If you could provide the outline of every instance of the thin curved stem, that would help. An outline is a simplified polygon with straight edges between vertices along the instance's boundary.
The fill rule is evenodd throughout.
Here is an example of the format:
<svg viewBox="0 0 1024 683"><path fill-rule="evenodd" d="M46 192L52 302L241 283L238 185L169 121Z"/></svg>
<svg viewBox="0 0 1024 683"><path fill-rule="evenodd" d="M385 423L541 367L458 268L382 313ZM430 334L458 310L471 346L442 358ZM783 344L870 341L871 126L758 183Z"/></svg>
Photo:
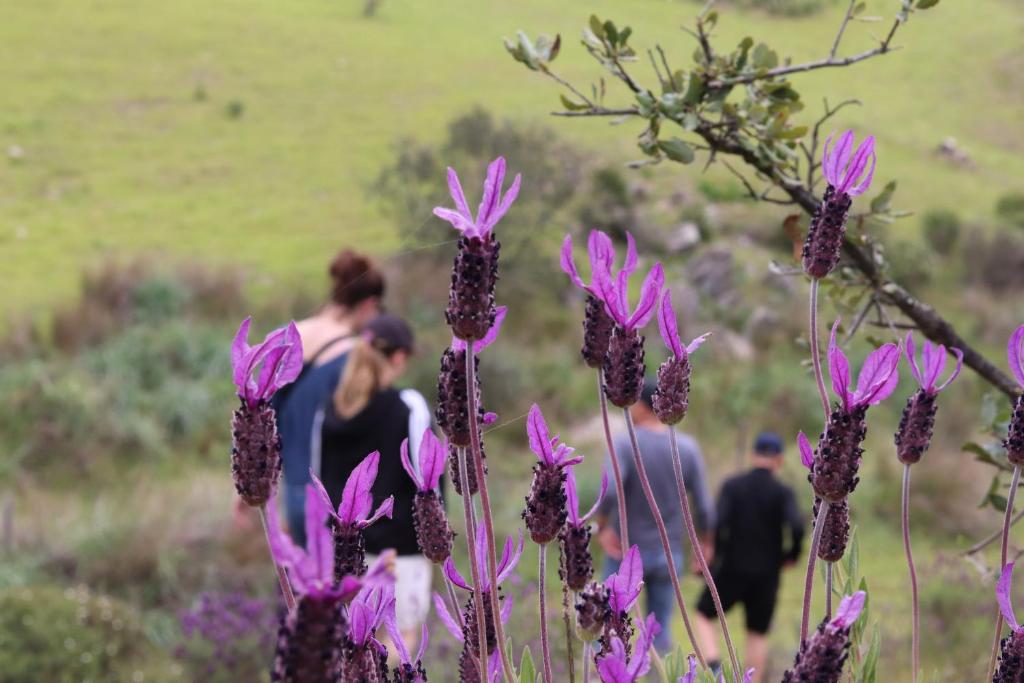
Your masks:
<svg viewBox="0 0 1024 683"><path fill-rule="evenodd" d="M629 548L629 543L626 505L624 488L622 480L621 471L614 445L610 427L607 399L603 390L604 381L603 370L599 369L597 374L598 380L598 392L601 410L603 427L608 451L610 455L617 500L621 548Z"/></svg>
<svg viewBox="0 0 1024 683"><path fill-rule="evenodd" d="M449 600L452 604L452 613L457 620L460 626L464 629L465 625L461 608L453 585L446 575L444 577L444 583L446 587Z"/></svg>
<svg viewBox="0 0 1024 683"><path fill-rule="evenodd" d="M808 631L811 599L813 591L814 571L819 547L824 527L825 520L829 511L830 503L822 498L814 528L811 545L809 551L804 589L802 618L801 622L800 641L801 646L806 640Z"/></svg>
<svg viewBox="0 0 1024 683"><path fill-rule="evenodd" d="M831 562L826 562L826 595L825 618L827 620L831 618L832 613L833 591L834 580L833 573L834 564Z"/></svg>
<svg viewBox="0 0 1024 683"><path fill-rule="evenodd" d="M1007 563L1008 553L1009 533L1015 496L1021 478L1021 465L1015 465L1011 480L1010 488L1008 493L1001 538L1000 573ZM1003 619L1001 611L997 610L995 630L991 652L987 679L991 680L994 673L999 649L1003 624Z"/></svg>
<svg viewBox="0 0 1024 683"><path fill-rule="evenodd" d="M642 458L633 422L628 408L624 408L623 412L633 452L634 460L639 480L659 533L677 603L689 638L695 654L703 668L707 668L707 664L691 624L683 595L680 587L678 574L664 520L657 502L654 497Z"/></svg>
<svg viewBox="0 0 1024 683"><path fill-rule="evenodd" d="M819 279L812 278L810 287L809 306L809 339L813 369L819 395L824 411L824 418L827 425L830 414L830 405L824 381L822 368L818 335L817 309L819 286Z"/></svg>
<svg viewBox="0 0 1024 683"><path fill-rule="evenodd" d="M669 437L676 482L684 521L694 555L697 560L715 607L729 655L733 679L737 680L741 669L730 634L727 621L718 590L705 557L696 529L686 493L685 482L674 426L669 424Z"/></svg>
<svg viewBox="0 0 1024 683"><path fill-rule="evenodd" d="M543 666L542 670L544 683L553 683L547 616L546 591L546 567L547 543L540 545L538 554L539 558L538 579L539 610Z"/></svg>
<svg viewBox="0 0 1024 683"><path fill-rule="evenodd" d="M486 614L483 591L479 590L482 585L482 572L477 561L475 514L471 495L469 491L469 485L466 448L457 448L457 455L460 480L463 490L462 498L467 531L466 536L472 579L474 588L471 595L474 605L479 646L478 659L481 675L481 680L489 680L487 673L488 660L487 656L486 619ZM495 617L501 613L494 611Z"/></svg>
<svg viewBox="0 0 1024 683"><path fill-rule="evenodd" d="M575 668L573 638L570 614L570 596L567 582L561 581L563 597L562 608L563 606L563 618L565 630L567 657L566 656L570 683L575 683Z"/></svg>
<svg viewBox="0 0 1024 683"><path fill-rule="evenodd" d="M902 529L904 548L908 566L911 589L912 605L912 683L917 683L920 667L920 613L917 576L911 546L909 520L910 468L910 464L904 464L901 511Z"/></svg>
<svg viewBox="0 0 1024 683"><path fill-rule="evenodd" d="M278 579L287 608L290 613L295 610L296 602L292 588L285 568L277 562L277 560L273 555L266 509L266 503L257 507L257 509L268 545L271 550L271 558L274 564Z"/></svg>
<svg viewBox="0 0 1024 683"><path fill-rule="evenodd" d="M483 461L479 429L479 422L477 418L478 408L476 401L476 372L475 355L472 342L466 348L466 365L468 409L472 453L477 475L478 487L485 530L487 569L490 588L490 594L497 645L506 683L515 683L517 678L509 660L505 645L504 627L499 616L501 612L497 576L497 559L492 514ZM485 676L483 680L490 680Z"/></svg>
<svg viewBox="0 0 1024 683"><path fill-rule="evenodd" d="M590 657L591 643L589 640L583 642L582 655L582 683L589 683L590 665Z"/></svg>

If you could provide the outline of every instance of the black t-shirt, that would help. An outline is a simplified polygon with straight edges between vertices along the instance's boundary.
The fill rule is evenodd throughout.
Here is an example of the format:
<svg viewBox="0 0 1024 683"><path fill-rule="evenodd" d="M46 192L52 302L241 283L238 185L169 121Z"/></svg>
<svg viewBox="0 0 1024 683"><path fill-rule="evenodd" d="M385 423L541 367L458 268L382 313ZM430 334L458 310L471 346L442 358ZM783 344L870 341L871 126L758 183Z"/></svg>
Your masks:
<svg viewBox="0 0 1024 683"><path fill-rule="evenodd" d="M755 575L777 574L785 561L795 560L799 557L804 530L804 524L792 489L776 479L770 471L764 468L753 468L747 472L730 478L723 484L718 501L717 516L715 565L722 571L736 574ZM788 529L791 537L789 547L784 547L784 532Z"/></svg>
<svg viewBox="0 0 1024 683"><path fill-rule="evenodd" d="M400 453L401 442L412 434L413 457L424 429L430 424L429 410L422 396L413 390L397 390L388 388L375 394L360 412L348 419L338 416L331 405L326 406L320 433L320 477L335 506L339 504L344 485L354 468L371 452L380 451L378 474L372 489L374 510L389 496L394 495L393 518L382 518L364 530L367 552L375 554L392 547L400 555L419 554L412 518L412 504L417 488L401 464Z"/></svg>

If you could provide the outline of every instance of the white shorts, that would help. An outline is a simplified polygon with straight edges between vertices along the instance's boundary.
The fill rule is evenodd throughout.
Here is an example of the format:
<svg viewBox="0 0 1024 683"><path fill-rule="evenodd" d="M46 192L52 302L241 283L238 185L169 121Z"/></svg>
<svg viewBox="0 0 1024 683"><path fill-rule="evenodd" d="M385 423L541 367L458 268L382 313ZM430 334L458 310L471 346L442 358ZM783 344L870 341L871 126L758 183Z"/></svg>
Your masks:
<svg viewBox="0 0 1024 683"><path fill-rule="evenodd" d="M432 586L432 563L426 558L420 555L408 555L406 556L397 556L395 560L395 574L396 620L398 628L404 632L415 630L417 632L426 620L430 610ZM369 566L376 560L376 556L368 555L367 562Z"/></svg>

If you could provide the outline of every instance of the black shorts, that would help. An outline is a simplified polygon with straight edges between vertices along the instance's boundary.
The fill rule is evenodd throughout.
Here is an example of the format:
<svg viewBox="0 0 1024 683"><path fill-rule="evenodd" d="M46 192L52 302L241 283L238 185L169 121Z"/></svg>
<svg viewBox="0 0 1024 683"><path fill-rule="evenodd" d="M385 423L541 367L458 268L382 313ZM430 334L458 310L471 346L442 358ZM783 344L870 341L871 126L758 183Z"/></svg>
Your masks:
<svg viewBox="0 0 1024 683"><path fill-rule="evenodd" d="M738 602L743 603L745 611L746 627L748 631L765 635L769 630L774 613L779 585L779 575L747 575L728 572L715 572L713 576L721 599L723 610L727 612ZM709 589L705 588L697 606L698 612L710 619L718 618Z"/></svg>

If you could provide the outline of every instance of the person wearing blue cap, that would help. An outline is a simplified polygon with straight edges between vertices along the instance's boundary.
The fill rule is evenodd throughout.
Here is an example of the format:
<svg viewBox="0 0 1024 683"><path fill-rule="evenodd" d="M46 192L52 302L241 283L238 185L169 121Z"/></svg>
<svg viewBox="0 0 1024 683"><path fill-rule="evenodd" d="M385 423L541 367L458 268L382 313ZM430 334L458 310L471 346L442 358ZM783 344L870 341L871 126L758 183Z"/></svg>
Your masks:
<svg viewBox="0 0 1024 683"><path fill-rule="evenodd" d="M751 469L726 480L721 488L717 505L714 558L712 572L725 612L738 602L744 605L747 632L745 665L756 670L755 678L764 673L767 656L767 638L775 608L781 570L796 563L801 553L804 525L793 490L778 479L775 475L782 464L784 442L776 433L762 432L755 440L750 457ZM716 631L717 614L710 594L706 588L697 604L696 627L703 651L709 662L717 664L720 657Z"/></svg>

